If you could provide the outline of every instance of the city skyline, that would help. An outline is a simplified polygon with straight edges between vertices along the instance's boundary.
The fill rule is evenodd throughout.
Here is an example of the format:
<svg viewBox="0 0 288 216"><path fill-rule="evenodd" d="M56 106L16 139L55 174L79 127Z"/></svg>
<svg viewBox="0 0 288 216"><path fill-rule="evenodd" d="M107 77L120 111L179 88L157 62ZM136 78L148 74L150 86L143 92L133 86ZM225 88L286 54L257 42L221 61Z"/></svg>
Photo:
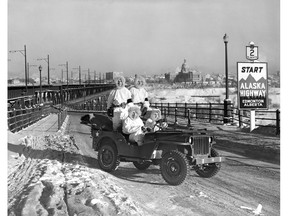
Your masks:
<svg viewBox="0 0 288 216"><path fill-rule="evenodd" d="M27 61L32 65L42 65L44 77L47 72L47 63L36 59L50 57L51 77L61 77L61 64L69 61L69 73L74 68L79 66L83 69L103 73L110 71L123 71L126 77L138 74L152 75L174 72L186 58L188 66L195 68L204 73L224 73L224 46L223 37L225 33L229 35L228 48L228 63L229 73L235 74L237 62L246 61L246 48L252 40L259 49L259 61L268 63L268 70L270 74L280 70L280 1L258 0L251 1L247 0L232 2L228 0L217 0L191 1L183 0L175 2L166 0L154 1L129 0L111 1L95 0L97 1L64 0L60 2L55 0L47 1L41 1L30 0L23 2L19 0L8 0L8 50L22 50L25 44L27 48ZM24 59L22 53L8 53L8 77L24 76ZM32 74L38 75L38 68L30 68Z"/></svg>

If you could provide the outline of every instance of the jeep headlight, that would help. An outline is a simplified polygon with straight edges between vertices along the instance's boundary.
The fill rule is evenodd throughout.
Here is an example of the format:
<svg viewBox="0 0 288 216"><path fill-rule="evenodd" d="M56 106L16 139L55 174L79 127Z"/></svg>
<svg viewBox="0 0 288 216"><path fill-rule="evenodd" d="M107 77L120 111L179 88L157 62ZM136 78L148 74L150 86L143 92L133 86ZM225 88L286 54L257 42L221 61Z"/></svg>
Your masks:
<svg viewBox="0 0 288 216"><path fill-rule="evenodd" d="M190 136L189 139L189 143L192 144L193 144L193 137Z"/></svg>
<svg viewBox="0 0 288 216"><path fill-rule="evenodd" d="M213 137L209 137L209 143L212 143L213 141Z"/></svg>

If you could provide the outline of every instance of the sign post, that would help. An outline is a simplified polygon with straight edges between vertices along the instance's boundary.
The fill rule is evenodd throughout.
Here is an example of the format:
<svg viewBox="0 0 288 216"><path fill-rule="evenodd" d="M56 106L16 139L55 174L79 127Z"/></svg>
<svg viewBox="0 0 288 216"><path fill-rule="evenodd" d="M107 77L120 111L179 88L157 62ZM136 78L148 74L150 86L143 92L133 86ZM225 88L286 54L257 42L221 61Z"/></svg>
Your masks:
<svg viewBox="0 0 288 216"><path fill-rule="evenodd" d="M237 62L238 92L238 109L250 110L250 132L255 129L255 110L260 109L268 109L268 70L267 62L255 62L258 58L258 47L254 46L254 42L250 42L250 46L246 48L246 58L251 62Z"/></svg>
<svg viewBox="0 0 288 216"><path fill-rule="evenodd" d="M254 46L254 42L250 42L249 46L246 46L246 59L247 59L253 62L258 59L258 46ZM255 112L255 110L250 110L250 132L254 130L256 125Z"/></svg>

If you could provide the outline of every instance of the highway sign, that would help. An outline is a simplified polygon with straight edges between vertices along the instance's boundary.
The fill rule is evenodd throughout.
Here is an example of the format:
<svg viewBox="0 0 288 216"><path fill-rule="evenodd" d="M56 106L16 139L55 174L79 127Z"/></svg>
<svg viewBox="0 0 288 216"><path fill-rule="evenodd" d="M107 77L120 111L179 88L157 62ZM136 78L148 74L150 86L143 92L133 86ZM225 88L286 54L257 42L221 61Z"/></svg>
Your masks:
<svg viewBox="0 0 288 216"><path fill-rule="evenodd" d="M246 58L249 60L254 61L252 60L257 60L258 58L258 46L257 46L249 45L251 46L246 46Z"/></svg>
<svg viewBox="0 0 288 216"><path fill-rule="evenodd" d="M238 105L239 109L268 109L268 81L267 62L237 62L238 94Z"/></svg>

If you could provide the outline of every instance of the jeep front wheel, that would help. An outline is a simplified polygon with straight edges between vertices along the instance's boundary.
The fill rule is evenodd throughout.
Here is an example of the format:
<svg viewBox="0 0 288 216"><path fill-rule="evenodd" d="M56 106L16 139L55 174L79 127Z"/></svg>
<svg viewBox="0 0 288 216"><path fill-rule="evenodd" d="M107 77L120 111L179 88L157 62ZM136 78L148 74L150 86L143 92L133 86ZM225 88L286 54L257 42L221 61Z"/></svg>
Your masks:
<svg viewBox="0 0 288 216"><path fill-rule="evenodd" d="M117 150L115 146L116 145L114 145L108 141L104 141L101 145L101 146L98 152L98 163L101 169L107 172L111 172L117 169L120 163L119 158L118 160Z"/></svg>
<svg viewBox="0 0 288 216"><path fill-rule="evenodd" d="M151 164L149 161L138 162L136 161L132 163L134 164L134 166L139 170L145 170L149 168Z"/></svg>
<svg viewBox="0 0 288 216"><path fill-rule="evenodd" d="M163 178L168 184L173 185L180 185L185 179L187 175L188 163L188 161L185 155L185 154L175 150L173 150L164 154L161 161L160 166L161 174Z"/></svg>
<svg viewBox="0 0 288 216"><path fill-rule="evenodd" d="M221 167L221 163L209 163L211 164L201 165L200 165L196 167L195 168L196 173L200 176L205 178L209 178L215 176L219 171ZM219 154L215 149L211 148L211 157L219 157Z"/></svg>

